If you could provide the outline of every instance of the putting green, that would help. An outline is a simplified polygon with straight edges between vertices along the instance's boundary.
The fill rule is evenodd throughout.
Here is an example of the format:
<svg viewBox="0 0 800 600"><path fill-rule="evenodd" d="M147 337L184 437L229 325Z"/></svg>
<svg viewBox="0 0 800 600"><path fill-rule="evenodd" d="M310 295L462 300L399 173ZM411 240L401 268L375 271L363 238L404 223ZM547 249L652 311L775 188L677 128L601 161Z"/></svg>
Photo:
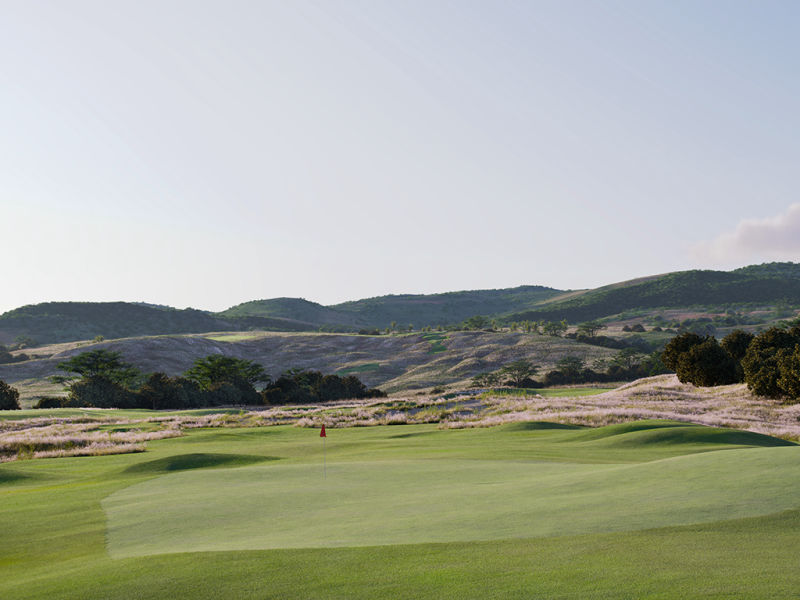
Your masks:
<svg viewBox="0 0 800 600"><path fill-rule="evenodd" d="M201 469L165 474L117 491L101 502L107 516L107 550L113 558L184 552L356 546L492 540L634 530L715 521L768 514L800 506L800 447L734 449L688 455L636 464L607 464L434 458L413 460L330 462L324 481L320 465L271 463L233 468Z"/></svg>

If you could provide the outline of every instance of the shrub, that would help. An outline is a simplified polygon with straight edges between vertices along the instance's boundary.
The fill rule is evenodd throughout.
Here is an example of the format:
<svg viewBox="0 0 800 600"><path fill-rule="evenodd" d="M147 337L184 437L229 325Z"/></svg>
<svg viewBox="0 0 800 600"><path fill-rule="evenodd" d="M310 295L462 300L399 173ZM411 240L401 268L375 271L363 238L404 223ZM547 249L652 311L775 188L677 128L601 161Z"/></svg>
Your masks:
<svg viewBox="0 0 800 600"><path fill-rule="evenodd" d="M137 395L121 385L102 375L88 376L70 385L69 396L62 406L75 407L118 408L140 408Z"/></svg>
<svg viewBox="0 0 800 600"><path fill-rule="evenodd" d="M0 379L0 410L18 410L21 408L19 402L19 391Z"/></svg>
<svg viewBox="0 0 800 600"><path fill-rule="evenodd" d="M736 371L736 363L713 337L708 337L702 342L691 347L679 356L676 372L680 381L704 387L729 384L737 382Z"/></svg>
<svg viewBox="0 0 800 600"><path fill-rule="evenodd" d="M777 328L772 328L758 335L751 341L741 362L745 381L752 392L758 395L776 398L786 395L793 397L789 392L795 388L789 383L791 376L792 370L789 366L791 362L788 356L792 354L800 341L800 329L796 327L788 331ZM784 366L784 372L781 374L781 362Z"/></svg>
<svg viewBox="0 0 800 600"><path fill-rule="evenodd" d="M43 409L62 408L64 405L64 403L67 399L63 397L45 396L40 397L36 404L32 405L34 409Z"/></svg>

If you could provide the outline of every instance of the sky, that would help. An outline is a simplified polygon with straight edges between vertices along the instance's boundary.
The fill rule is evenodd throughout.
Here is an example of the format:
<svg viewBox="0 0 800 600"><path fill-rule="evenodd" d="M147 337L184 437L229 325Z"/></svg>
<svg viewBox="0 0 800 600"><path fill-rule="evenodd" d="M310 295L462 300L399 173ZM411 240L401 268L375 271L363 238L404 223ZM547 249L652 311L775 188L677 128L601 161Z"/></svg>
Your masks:
<svg viewBox="0 0 800 600"><path fill-rule="evenodd" d="M440 0L356 1L4 0L0 8L0 312L26 304L58 300L139 301L216 310L258 298L299 297L326 304L393 293L426 293L535 284L565 289L589 288L650 274L694 268L729 268L776 260L800 261L799 135L800 127L800 3L771 1L452 1Z"/></svg>

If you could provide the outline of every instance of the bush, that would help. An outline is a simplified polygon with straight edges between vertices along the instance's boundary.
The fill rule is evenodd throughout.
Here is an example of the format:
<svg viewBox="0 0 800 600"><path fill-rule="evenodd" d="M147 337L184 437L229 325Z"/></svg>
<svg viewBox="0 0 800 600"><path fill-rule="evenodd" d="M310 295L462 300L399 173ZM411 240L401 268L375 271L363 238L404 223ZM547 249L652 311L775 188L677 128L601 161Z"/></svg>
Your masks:
<svg viewBox="0 0 800 600"><path fill-rule="evenodd" d="M795 385L791 383L793 370L791 356L800 342L800 328L795 327L787 331L777 328L772 328L758 335L751 341L741 362L745 381L752 392L758 395L775 398L786 396L794 398L799 396L794 394Z"/></svg>
<svg viewBox="0 0 800 600"><path fill-rule="evenodd" d="M691 347L679 356L676 372L680 381L704 387L729 384L737 382L736 371L736 363L731 357L719 344L714 337L708 337L702 342Z"/></svg>
<svg viewBox="0 0 800 600"><path fill-rule="evenodd" d="M140 408L138 396L126 388L102 375L97 375L81 379L70 386L69 395L63 406L71 407L120 408Z"/></svg>
<svg viewBox="0 0 800 600"><path fill-rule="evenodd" d="M0 379L0 410L18 410L21 408L19 402L19 391Z"/></svg>
<svg viewBox="0 0 800 600"><path fill-rule="evenodd" d="M40 397L36 404L32 405L34 409L43 409L62 408L64 405L64 403L67 399L63 397L48 396Z"/></svg>

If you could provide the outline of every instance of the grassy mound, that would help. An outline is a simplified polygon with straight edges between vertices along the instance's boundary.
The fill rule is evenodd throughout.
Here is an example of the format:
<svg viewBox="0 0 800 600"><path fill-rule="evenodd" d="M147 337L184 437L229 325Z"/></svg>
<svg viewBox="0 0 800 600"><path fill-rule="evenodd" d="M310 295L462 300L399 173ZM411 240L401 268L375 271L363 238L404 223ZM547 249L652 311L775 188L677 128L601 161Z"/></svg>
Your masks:
<svg viewBox="0 0 800 600"><path fill-rule="evenodd" d="M130 473L162 473L198 469L245 466L271 460L278 460L278 457L274 457L254 455L230 454L196 453L192 453L161 458L133 465L124 470Z"/></svg>

